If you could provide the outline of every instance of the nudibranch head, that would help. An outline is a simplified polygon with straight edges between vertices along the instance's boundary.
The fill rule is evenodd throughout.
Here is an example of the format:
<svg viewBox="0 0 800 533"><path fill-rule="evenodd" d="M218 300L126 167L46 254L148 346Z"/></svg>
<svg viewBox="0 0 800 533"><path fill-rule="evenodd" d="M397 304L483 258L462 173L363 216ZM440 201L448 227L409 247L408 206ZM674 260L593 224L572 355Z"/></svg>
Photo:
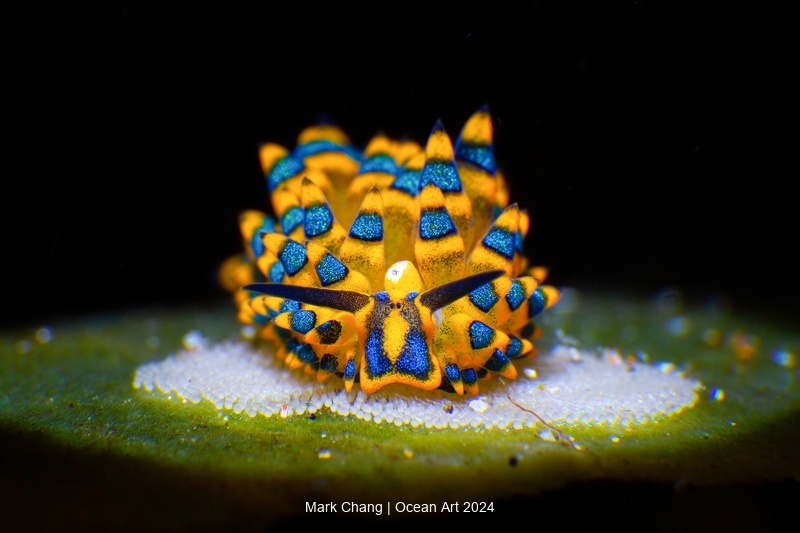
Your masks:
<svg viewBox="0 0 800 533"><path fill-rule="evenodd" d="M531 319L558 301L559 290L542 284L547 269L530 266L521 249L530 223L527 213L509 201L508 189L494 162L491 117L484 106L469 118L454 146L440 121L434 125L425 147L410 141L395 141L381 134L372 139L362 153L354 148L342 130L329 124L308 127L301 133L294 151L270 143L262 146L259 153L275 217L253 210L242 213L239 222L246 252L224 262L220 274L221 283L235 294L241 322L257 327L258 338L276 343L276 356L292 368L303 368L323 381L334 375L341 376L348 391L357 383L366 394L396 382L427 390L439 388L460 394L478 394L478 379L498 375L512 379L517 375L512 360L536 354L531 339L538 333Z"/></svg>

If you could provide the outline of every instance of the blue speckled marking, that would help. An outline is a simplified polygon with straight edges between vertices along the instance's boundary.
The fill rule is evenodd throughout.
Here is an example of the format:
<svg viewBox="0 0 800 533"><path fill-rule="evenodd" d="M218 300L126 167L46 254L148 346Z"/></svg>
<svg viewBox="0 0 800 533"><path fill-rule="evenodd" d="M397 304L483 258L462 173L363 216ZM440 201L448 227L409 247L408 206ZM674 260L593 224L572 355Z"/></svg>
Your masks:
<svg viewBox="0 0 800 533"><path fill-rule="evenodd" d="M290 338L290 339L286 341L286 346L289 352L292 352L296 353L298 348L301 346L300 342L293 338Z"/></svg>
<svg viewBox="0 0 800 533"><path fill-rule="evenodd" d="M504 353L498 349L495 349L494 353L487 361L483 367L494 372L500 373L504 371L511 363Z"/></svg>
<svg viewBox="0 0 800 533"><path fill-rule="evenodd" d="M484 246L496 252L506 258L510 260L514 258L514 237L512 233L502 228L493 228L484 238L482 242Z"/></svg>
<svg viewBox="0 0 800 533"><path fill-rule="evenodd" d="M279 313L289 312L294 311L301 310L301 303L293 300L286 299L282 304L279 310Z"/></svg>
<svg viewBox="0 0 800 533"><path fill-rule="evenodd" d="M307 257L305 247L295 241L287 240L283 249L278 256L278 258L282 264L286 272L290 276L295 275L307 262Z"/></svg>
<svg viewBox="0 0 800 533"><path fill-rule="evenodd" d="M292 153L292 156L299 159L303 159L308 156L324 152L340 152L344 149L341 145L337 144L332 141L324 139L318 139L304 144L298 145L296 147Z"/></svg>
<svg viewBox="0 0 800 533"><path fill-rule="evenodd" d="M324 234L330 230L334 220L332 212L327 204L315 205L305 209L305 234L307 238L312 238Z"/></svg>
<svg viewBox="0 0 800 533"><path fill-rule="evenodd" d="M457 233L457 230L449 215L443 207L439 209L423 211L421 215L419 226L419 235L424 240L437 239L448 235Z"/></svg>
<svg viewBox="0 0 800 533"><path fill-rule="evenodd" d="M469 295L469 299L472 304L483 312L489 312L497 302L500 299L495 290L493 283L488 283L472 291Z"/></svg>
<svg viewBox="0 0 800 533"><path fill-rule="evenodd" d="M276 220L270 216L266 216L263 220L261 225L257 231L263 233L272 233L277 231L276 226Z"/></svg>
<svg viewBox="0 0 800 533"><path fill-rule="evenodd" d="M330 345L336 343L341 335L343 329L341 323L336 320L330 320L317 327L316 330L319 338L320 344Z"/></svg>
<svg viewBox="0 0 800 533"><path fill-rule="evenodd" d="M547 303L547 299L545 293L540 289L536 289L531 295L529 299L529 319L537 315L543 311L546 307Z"/></svg>
<svg viewBox="0 0 800 533"><path fill-rule="evenodd" d="M257 231L256 231L250 240L250 246L255 258L261 257L265 251L265 247L263 241L263 235Z"/></svg>
<svg viewBox="0 0 800 533"><path fill-rule="evenodd" d="M410 291L406 296L406 300L408 300L410 301L415 299L420 293L417 291Z"/></svg>
<svg viewBox="0 0 800 533"><path fill-rule="evenodd" d="M514 246L516 251L521 254L523 252L524 236L519 231L515 233L514 238L515 243Z"/></svg>
<svg viewBox="0 0 800 533"><path fill-rule="evenodd" d="M332 141L324 139L319 139L297 146L291 156L300 159L321 153L329 152L338 153L343 153L356 161L360 161L362 157L361 152L351 145L340 145Z"/></svg>
<svg viewBox="0 0 800 533"><path fill-rule="evenodd" d="M403 168L399 170L398 174L394 181L390 187L399 190L403 191L414 197L416 197L420 189L419 182L420 184L420 171L416 170L411 170Z"/></svg>
<svg viewBox="0 0 800 533"><path fill-rule="evenodd" d="M396 361L396 367L399 373L413 376L421 380L427 379L432 369L426 341L423 335L418 330L410 329L406 335L403 348Z"/></svg>
<svg viewBox="0 0 800 533"><path fill-rule="evenodd" d="M520 356L522 351L523 345L520 339L512 335L509 335L511 341L505 353L508 358L515 358Z"/></svg>
<svg viewBox="0 0 800 533"><path fill-rule="evenodd" d="M514 280L510 289L505 298L511 310L514 311L520 307L525 300L525 296L524 289L522 285L518 280Z"/></svg>
<svg viewBox="0 0 800 533"><path fill-rule="evenodd" d="M338 361L335 355L329 353L325 353L320 360L320 369L330 374L334 373L338 367Z"/></svg>
<svg viewBox="0 0 800 533"><path fill-rule="evenodd" d="M451 161L447 162L439 161L427 161L422 170L420 176L419 190L421 191L426 185L431 184L435 185L444 192L462 192L462 185L455 164Z"/></svg>
<svg viewBox="0 0 800 533"><path fill-rule="evenodd" d="M358 174L364 174L370 172L380 172L395 175L398 170L397 164L391 156L383 154L377 154L364 161L361 165Z"/></svg>
<svg viewBox="0 0 800 533"><path fill-rule="evenodd" d="M455 363L447 363L444 368L445 372L445 375L450 382L453 383L457 382L461 380L461 374L458 367Z"/></svg>
<svg viewBox="0 0 800 533"><path fill-rule="evenodd" d="M454 147L456 160L461 161L468 162L481 168L494 175L496 171L496 163L492 146L477 145L464 142L459 139Z"/></svg>
<svg viewBox="0 0 800 533"><path fill-rule="evenodd" d="M362 213L356 217L350 229L349 236L364 241L375 242L383 239L383 220L381 216Z"/></svg>
<svg viewBox="0 0 800 533"><path fill-rule="evenodd" d="M288 236L293 231L304 222L304 212L302 208L298 206L289 209L281 218L281 229L284 235Z"/></svg>
<svg viewBox="0 0 800 533"><path fill-rule="evenodd" d="M279 261L274 263L269 270L269 274L268 278L270 282L277 283L282 283L285 273L283 265Z"/></svg>
<svg viewBox="0 0 800 533"><path fill-rule="evenodd" d="M467 385L472 385L477 383L477 376L475 370L472 368L468 368L461 370L461 377L463 382Z"/></svg>
<svg viewBox="0 0 800 533"><path fill-rule="evenodd" d="M304 334L314 328L316 321L316 314L312 311L302 309L292 313L291 318L291 330Z"/></svg>
<svg viewBox="0 0 800 533"><path fill-rule="evenodd" d="M298 174L304 169L303 161L291 156L286 156L278 161L271 170L267 178L268 189L270 193L282 182Z"/></svg>
<svg viewBox="0 0 800 533"><path fill-rule="evenodd" d="M388 293L388 292L384 291L380 291L382 292L376 293L373 296L377 301L382 302L389 302L390 300Z"/></svg>
<svg viewBox="0 0 800 533"><path fill-rule="evenodd" d="M316 267L317 274L323 287L326 287L342 280L346 277L349 271L347 267L330 253L326 253L321 259Z"/></svg>
<svg viewBox="0 0 800 533"><path fill-rule="evenodd" d="M356 365L354 360L351 359L346 362L344 372L344 376L345 380L350 380L354 379L356 371Z"/></svg>
<svg viewBox="0 0 800 533"><path fill-rule="evenodd" d="M380 330L372 330L369 334L365 346L365 360L367 373L370 377L377 378L392 371L392 365L390 359L385 355L383 342L384 344L383 332Z"/></svg>
<svg viewBox="0 0 800 533"><path fill-rule="evenodd" d="M470 342L473 349L480 349L489 346L493 341L495 337L495 332L492 328L481 322L476 320L470 324L469 329Z"/></svg>
<svg viewBox="0 0 800 533"><path fill-rule="evenodd" d="M254 231L250 241L251 250L256 258L261 257L265 251L265 247L263 241L263 236L268 233L272 233L276 232L275 220L271 217L265 217L261 226Z"/></svg>
<svg viewBox="0 0 800 533"><path fill-rule="evenodd" d="M297 355L300 360L307 364L317 363L318 359L309 344L302 344L298 350L296 350Z"/></svg>

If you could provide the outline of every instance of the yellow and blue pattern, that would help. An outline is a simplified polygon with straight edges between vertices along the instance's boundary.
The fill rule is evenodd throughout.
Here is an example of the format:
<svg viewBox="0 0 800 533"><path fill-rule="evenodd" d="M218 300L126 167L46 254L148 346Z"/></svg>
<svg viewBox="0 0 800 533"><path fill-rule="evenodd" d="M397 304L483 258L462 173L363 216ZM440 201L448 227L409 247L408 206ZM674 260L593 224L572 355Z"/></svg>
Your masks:
<svg viewBox="0 0 800 533"><path fill-rule="evenodd" d="M459 394L478 394L480 379L497 375L512 379L517 375L512 360L536 354L532 341L538 331L531 319L556 303L560 294L556 288L542 284L547 272L544 267L529 267L521 247L529 227L528 212L509 202L508 187L494 159L491 118L485 105L469 118L454 145L440 121L436 122L425 146L377 135L362 152L354 148L344 131L330 124L312 126L301 132L294 152L269 142L260 148L259 155L275 217L254 209L244 212L238 221L246 252L226 260L220 271L221 284L235 295L241 322L257 327L258 338L276 343L276 355L291 368L303 368L321 381L340 375L348 392L357 384L368 395L389 384L403 384L427 390L441 389Z"/></svg>

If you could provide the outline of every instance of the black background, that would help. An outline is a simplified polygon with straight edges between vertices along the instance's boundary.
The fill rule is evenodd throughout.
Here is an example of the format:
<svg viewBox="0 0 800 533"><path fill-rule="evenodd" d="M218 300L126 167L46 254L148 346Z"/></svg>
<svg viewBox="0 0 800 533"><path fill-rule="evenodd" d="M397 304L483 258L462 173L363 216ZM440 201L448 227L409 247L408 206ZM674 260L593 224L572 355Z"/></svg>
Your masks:
<svg viewBox="0 0 800 533"><path fill-rule="evenodd" d="M4 17L5 63L3 218L6 282L3 324L35 324L48 320L140 306L190 304L222 295L213 277L220 262L240 248L236 217L244 208L270 209L257 159L257 145L268 140L292 147L300 130L326 113L361 147L379 130L423 142L437 117L454 138L469 115L485 102L494 115L496 156L510 183L513 198L533 214L525 249L535 263L551 266L551 284L651 295L672 286L698 301L721 294L739 311L797 316L796 165L785 166L785 155L796 146L796 124L790 116L798 90L791 80L796 64L790 52L797 44L794 16L747 7L671 7L655 2L585 3L541 1L485 5L405 3L365 11L344 3L228 9L203 7L157 8L130 3L95 9L32 10Z"/></svg>

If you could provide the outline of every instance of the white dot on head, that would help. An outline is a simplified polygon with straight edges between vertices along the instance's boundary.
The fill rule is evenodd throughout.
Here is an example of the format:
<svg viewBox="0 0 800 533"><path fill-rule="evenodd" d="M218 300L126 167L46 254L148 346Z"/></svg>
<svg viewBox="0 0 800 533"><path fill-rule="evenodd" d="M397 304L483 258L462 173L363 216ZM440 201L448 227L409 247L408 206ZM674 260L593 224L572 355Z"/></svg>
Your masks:
<svg viewBox="0 0 800 533"><path fill-rule="evenodd" d="M408 268L411 263L408 261L401 261L392 265L387 272L386 278L393 283L398 283L403 274Z"/></svg>

